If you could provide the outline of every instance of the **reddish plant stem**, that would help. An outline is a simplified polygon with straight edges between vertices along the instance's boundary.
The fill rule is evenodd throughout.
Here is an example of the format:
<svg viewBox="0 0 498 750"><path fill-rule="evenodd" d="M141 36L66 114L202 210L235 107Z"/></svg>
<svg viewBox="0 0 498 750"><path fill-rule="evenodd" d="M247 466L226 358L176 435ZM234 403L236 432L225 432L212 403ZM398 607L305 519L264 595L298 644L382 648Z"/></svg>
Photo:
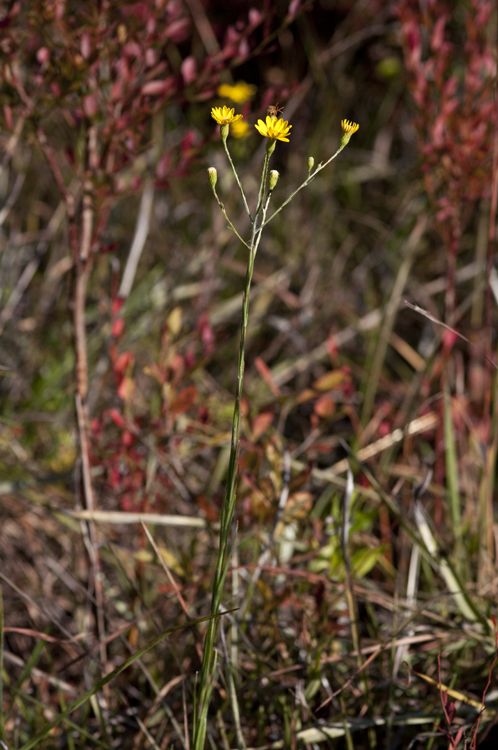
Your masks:
<svg viewBox="0 0 498 750"><path fill-rule="evenodd" d="M94 495L90 469L91 465L89 447L89 419L87 402L88 390L88 360L85 315L88 282L93 260L92 244L93 226L93 209L91 197L92 184L88 174L83 184L83 195L79 250L75 267L74 298L73 316L74 326L76 362L76 386L78 423L85 503L87 510L95 510Z"/></svg>
<svg viewBox="0 0 498 750"><path fill-rule="evenodd" d="M76 392L75 399L81 463L84 503L87 510L96 510L91 472L90 447L90 427L87 401L88 391L88 361L85 316L88 282L92 266L96 244L93 240L93 227L94 211L92 203L92 182L89 174L86 175L83 186L81 225L78 231L74 196L68 191L61 171L43 130L38 127L37 136L55 180L66 204L69 223L70 246L74 262L74 297L73 312ZM97 626L100 645L100 656L104 666L107 660L105 639L104 595L101 577L101 565L98 550L97 531L94 522L89 522L84 536L92 570L96 604ZM98 224L98 230L102 231L110 211L103 211ZM92 155L96 149L90 128L89 137L89 151Z"/></svg>
<svg viewBox="0 0 498 750"><path fill-rule="evenodd" d="M492 316L493 302L491 282L496 237L495 232L498 197L498 92L497 88L498 84L495 80L494 103L494 117L495 123L493 145L493 158L491 182L491 200L489 221L488 242L487 263L486 316L486 357L487 383L489 384L485 391L484 408L484 415L491 415L491 387L492 377L491 364L493 355L492 348Z"/></svg>
<svg viewBox="0 0 498 750"><path fill-rule="evenodd" d="M90 448L90 425L87 400L88 392L88 359L85 314L88 283L93 261L94 248L92 244L94 212L92 201L92 183L88 173L84 179L79 251L75 268L75 289L73 314L75 341L76 365L76 403L84 495L86 508L92 511L96 508L91 471ZM101 573L101 563L98 551L97 531L94 522L88 522L89 540L88 551L93 571L98 632L100 644L100 657L104 666L107 660L105 640L104 595Z"/></svg>
<svg viewBox="0 0 498 750"><path fill-rule="evenodd" d="M492 316L493 302L491 280L494 262L494 254L496 238L495 232L498 197L498 82L495 76L494 89L494 123L493 156L491 182L491 194L486 275L487 281L486 290L485 361L486 373L483 412L484 420L488 422L490 440L487 450L485 466L485 493L488 551L491 558L496 562L496 551L493 530L493 494L495 465L498 448L498 398L496 394L493 403L492 394L496 387L497 380L496 373L492 373L493 351L493 335ZM494 425L494 434L491 433ZM492 413L493 405L495 413Z"/></svg>

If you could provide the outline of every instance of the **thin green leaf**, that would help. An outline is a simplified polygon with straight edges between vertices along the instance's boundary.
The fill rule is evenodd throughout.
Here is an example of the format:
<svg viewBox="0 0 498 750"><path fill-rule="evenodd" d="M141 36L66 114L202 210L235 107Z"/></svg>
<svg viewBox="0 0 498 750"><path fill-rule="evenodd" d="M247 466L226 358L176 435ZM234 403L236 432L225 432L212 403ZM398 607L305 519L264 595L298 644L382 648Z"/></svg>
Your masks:
<svg viewBox="0 0 498 750"><path fill-rule="evenodd" d="M34 747L52 731L61 721L65 721L73 712L84 704L98 691L133 664L136 660L140 658L157 645L166 637L177 631L214 619L212 615L184 623L184 624L167 629L130 657L120 666L100 680L89 690L72 704L67 711L61 714L53 721L48 724L34 737L22 746L19 750L29 750Z"/></svg>

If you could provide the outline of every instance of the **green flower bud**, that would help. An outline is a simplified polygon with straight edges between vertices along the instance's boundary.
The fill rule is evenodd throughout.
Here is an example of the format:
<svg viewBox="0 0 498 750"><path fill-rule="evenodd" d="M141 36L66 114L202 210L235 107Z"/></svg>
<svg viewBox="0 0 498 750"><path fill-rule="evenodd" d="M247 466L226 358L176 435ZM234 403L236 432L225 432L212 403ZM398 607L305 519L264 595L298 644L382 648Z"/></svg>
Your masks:
<svg viewBox="0 0 498 750"><path fill-rule="evenodd" d="M207 171L208 171L208 177L212 188L214 189L216 185L217 181L217 172L216 168L212 167L209 167Z"/></svg>
<svg viewBox="0 0 498 750"><path fill-rule="evenodd" d="M314 158L315 157L310 156L308 159L307 163L308 169L308 173L310 174L314 166L315 161Z"/></svg>
<svg viewBox="0 0 498 750"><path fill-rule="evenodd" d="M269 190L272 191L275 187L278 181L279 177L279 172L276 170L271 170L269 174Z"/></svg>

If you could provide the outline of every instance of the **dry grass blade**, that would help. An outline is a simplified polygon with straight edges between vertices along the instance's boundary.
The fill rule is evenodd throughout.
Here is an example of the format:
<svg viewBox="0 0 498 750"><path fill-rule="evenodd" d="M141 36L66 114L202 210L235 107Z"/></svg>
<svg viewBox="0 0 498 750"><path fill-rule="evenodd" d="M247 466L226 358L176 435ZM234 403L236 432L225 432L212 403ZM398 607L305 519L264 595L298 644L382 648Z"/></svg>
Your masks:
<svg viewBox="0 0 498 750"><path fill-rule="evenodd" d="M422 308L405 300L405 306L415 311L437 325L449 331L457 337L467 343L474 350L480 351L480 347L479 347L462 334L456 329L440 320ZM493 368L498 369L497 363L492 359L484 354L484 358Z"/></svg>
<svg viewBox="0 0 498 750"><path fill-rule="evenodd" d="M460 691L453 689L446 685L428 676L413 670L413 673L428 683L432 685L439 691L447 693L449 697L453 698L473 707L481 711L486 710L490 716L494 716L497 712L495 710L484 706L483 703L470 698Z"/></svg>
<svg viewBox="0 0 498 750"><path fill-rule="evenodd" d="M99 523L118 524L138 524L145 523L163 526L194 528L204 529L208 527L208 523L202 518L151 513L142 513L118 511L81 510L77 511L67 510L58 510L55 512L77 519L94 521ZM215 529L219 528L215 522L212 526Z"/></svg>
<svg viewBox="0 0 498 750"><path fill-rule="evenodd" d="M446 583L449 592L453 597L458 608L465 619L469 622L475 623L479 621L483 624L483 618L476 609L465 590L458 579L448 560L444 557L439 549L425 512L419 500L416 500L414 510L415 520L422 539L426 548L434 562L438 567L442 576Z"/></svg>
<svg viewBox="0 0 498 750"><path fill-rule="evenodd" d="M398 428L391 433L369 445L357 451L355 457L360 461L365 461L392 447L394 445L402 441L407 435L412 436L432 429L439 423L439 416L434 412L430 412L409 422L404 430ZM328 472L338 474L347 471L348 463L346 458L331 466Z"/></svg>

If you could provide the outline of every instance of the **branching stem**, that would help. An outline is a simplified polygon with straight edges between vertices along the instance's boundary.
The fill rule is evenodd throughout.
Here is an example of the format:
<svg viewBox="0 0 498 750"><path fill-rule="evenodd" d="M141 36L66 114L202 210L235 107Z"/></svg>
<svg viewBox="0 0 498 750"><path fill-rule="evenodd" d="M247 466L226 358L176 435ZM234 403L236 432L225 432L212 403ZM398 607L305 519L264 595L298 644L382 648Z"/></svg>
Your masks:
<svg viewBox="0 0 498 750"><path fill-rule="evenodd" d="M251 238L249 245L249 255L243 294L241 330L238 359L236 391L232 427L231 444L226 488L220 515L220 536L218 556L212 591L211 614L219 615L223 589L232 549L230 541L236 496L237 467L240 443L240 433L241 403L245 363L245 347L249 315L249 300L255 260L262 234L262 228L271 196L270 190L263 205L263 200L268 172L268 166L271 152L267 151L265 155L256 214L253 222ZM209 621L204 648L204 653L199 685L198 700L198 709L194 718L193 750L203 750L205 742L207 723L207 716L212 690L216 660L215 645L219 620L216 618ZM260 212L262 217L261 226L258 230L256 220Z"/></svg>
<svg viewBox="0 0 498 750"><path fill-rule="evenodd" d="M324 164L320 164L314 171L310 173L308 177L281 205L268 219L262 223L261 228L267 225L285 206L289 204L292 199L305 187L314 179L314 177L336 158L346 145L341 145L334 155L327 160Z"/></svg>
<svg viewBox="0 0 498 750"><path fill-rule="evenodd" d="M245 208L251 222L252 223L254 221L250 212L243 188L234 165L230 154L228 149L227 140L223 139L225 151L235 177L238 186L244 203Z"/></svg>

